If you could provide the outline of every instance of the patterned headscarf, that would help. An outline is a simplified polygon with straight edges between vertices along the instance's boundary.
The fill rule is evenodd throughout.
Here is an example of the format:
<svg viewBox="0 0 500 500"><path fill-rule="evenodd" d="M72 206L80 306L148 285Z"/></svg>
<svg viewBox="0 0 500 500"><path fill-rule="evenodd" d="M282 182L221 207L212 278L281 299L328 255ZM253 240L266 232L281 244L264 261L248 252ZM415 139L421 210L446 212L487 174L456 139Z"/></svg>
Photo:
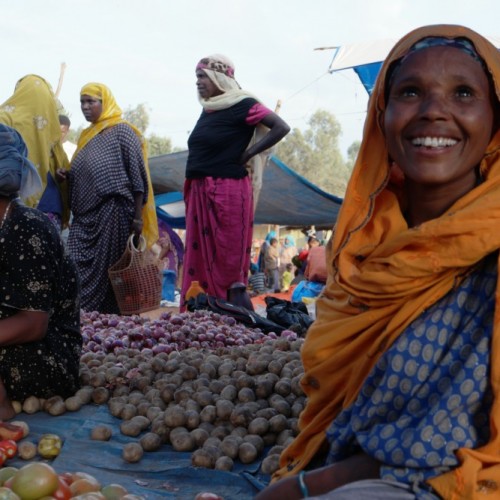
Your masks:
<svg viewBox="0 0 500 500"><path fill-rule="evenodd" d="M35 167L27 158L28 151L25 143L19 132L12 128L0 123L0 196L10 197L19 193L23 198L34 194L42 189L42 185L40 177Z"/></svg>
<svg viewBox="0 0 500 500"><path fill-rule="evenodd" d="M219 54L216 54L202 58L196 66L196 70L201 69L203 70L220 91L225 92L229 90L237 89L241 88L235 79L234 73L235 73L234 65L230 59L223 55Z"/></svg>
<svg viewBox="0 0 500 500"><path fill-rule="evenodd" d="M386 92L387 92L398 70L411 54L421 50L433 47L450 47L457 48L471 57L482 65L485 70L486 66L483 60L478 54L472 43L466 37L461 37L450 39L451 38L431 36L432 37L427 37L415 43L403 57L393 63L389 69L387 79Z"/></svg>

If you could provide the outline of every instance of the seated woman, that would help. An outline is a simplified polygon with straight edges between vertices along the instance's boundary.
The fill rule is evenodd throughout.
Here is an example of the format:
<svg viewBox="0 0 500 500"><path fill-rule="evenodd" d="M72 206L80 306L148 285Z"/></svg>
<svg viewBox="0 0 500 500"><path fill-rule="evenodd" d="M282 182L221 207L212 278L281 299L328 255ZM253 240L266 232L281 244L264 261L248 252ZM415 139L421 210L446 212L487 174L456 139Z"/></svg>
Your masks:
<svg viewBox="0 0 500 500"><path fill-rule="evenodd" d="M484 38L465 27L443 25L418 28L399 41L385 60L370 100L363 140L327 256L330 275L323 295L317 302L317 320L309 330L301 353L305 371L302 384L308 400L299 422L300 434L283 453L274 483L257 496L259 500L275 498L380 499L465 499L498 498L500 487L500 285L497 278L500 241L500 52Z"/></svg>
<svg viewBox="0 0 500 500"><path fill-rule="evenodd" d="M75 266L65 253L63 245L56 228L45 214L36 209L24 206L17 196L30 196L42 186L35 168L27 158L27 149L19 133L8 126L0 125L0 364L0 420L7 420L15 415L11 401L22 401L30 395L46 398L56 395L67 397L75 393L79 386L79 362L81 350L79 286Z"/></svg>

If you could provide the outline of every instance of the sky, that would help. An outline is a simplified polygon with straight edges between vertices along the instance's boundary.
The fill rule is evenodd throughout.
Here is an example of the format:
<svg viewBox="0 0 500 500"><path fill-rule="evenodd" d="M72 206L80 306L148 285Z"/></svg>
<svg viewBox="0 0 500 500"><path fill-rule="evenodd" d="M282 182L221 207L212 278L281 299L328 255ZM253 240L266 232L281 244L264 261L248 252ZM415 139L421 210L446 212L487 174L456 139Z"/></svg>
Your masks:
<svg viewBox="0 0 500 500"><path fill-rule="evenodd" d="M414 28L428 24L463 24L484 35L500 36L500 3L496 0L383 0L88 0L1 0L0 35L3 49L0 83L0 103L12 95L17 79L32 73L43 76L56 90L62 62L67 65L59 98L70 116L74 128L87 125L80 111L79 98L81 86L92 81L104 83L110 88L120 106L125 109L144 103L150 112L150 123L146 135L151 133L170 138L174 147L186 150L188 137L201 111L195 89L195 65L202 57L216 53L225 54L235 63L235 77L242 87L252 93L271 109L281 100L280 114L291 127L306 131L310 117L320 108L333 113L341 125L340 147L344 157L351 142L361 139L368 96L352 69L329 74L333 51L314 49L389 38L399 38Z"/></svg>

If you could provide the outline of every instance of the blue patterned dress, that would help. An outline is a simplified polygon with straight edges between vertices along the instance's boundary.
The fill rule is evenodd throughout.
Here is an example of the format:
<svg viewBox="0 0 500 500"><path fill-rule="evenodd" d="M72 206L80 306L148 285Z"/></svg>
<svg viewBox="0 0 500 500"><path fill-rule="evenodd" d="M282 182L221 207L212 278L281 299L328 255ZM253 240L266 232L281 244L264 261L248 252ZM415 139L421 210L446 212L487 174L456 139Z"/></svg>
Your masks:
<svg viewBox="0 0 500 500"><path fill-rule="evenodd" d="M455 467L459 463L454 452L460 448L476 448L489 442L489 412L492 402L492 393L489 381L489 363L497 276L496 255L491 255L476 266L457 288L450 292L410 325L380 359L370 374L355 402L338 415L327 432L330 447L327 463L334 463L361 451L381 462L381 479L398 481L410 485L417 498L435 498L425 481Z"/></svg>

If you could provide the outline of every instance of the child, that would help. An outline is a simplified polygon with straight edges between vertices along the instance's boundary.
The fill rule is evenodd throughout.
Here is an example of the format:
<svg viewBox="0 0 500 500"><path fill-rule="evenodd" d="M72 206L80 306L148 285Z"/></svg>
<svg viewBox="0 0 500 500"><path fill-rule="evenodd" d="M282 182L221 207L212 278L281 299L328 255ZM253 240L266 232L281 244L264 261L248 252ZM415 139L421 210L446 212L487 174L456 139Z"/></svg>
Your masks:
<svg viewBox="0 0 500 500"><path fill-rule="evenodd" d="M279 257L278 240L275 238L271 238L270 243L266 250L265 259L264 261L265 265L265 272L269 281L269 288L276 292L280 292L279 273Z"/></svg>
<svg viewBox="0 0 500 500"><path fill-rule="evenodd" d="M286 264L285 270L282 276L282 291L286 293L289 289L294 276L292 272L293 266L290 262L289 264Z"/></svg>
<svg viewBox="0 0 500 500"><path fill-rule="evenodd" d="M263 271L259 271L257 264L252 264L250 268L251 275L248 280L248 282L252 289L253 295L258 295L266 291L265 282L265 275Z"/></svg>

